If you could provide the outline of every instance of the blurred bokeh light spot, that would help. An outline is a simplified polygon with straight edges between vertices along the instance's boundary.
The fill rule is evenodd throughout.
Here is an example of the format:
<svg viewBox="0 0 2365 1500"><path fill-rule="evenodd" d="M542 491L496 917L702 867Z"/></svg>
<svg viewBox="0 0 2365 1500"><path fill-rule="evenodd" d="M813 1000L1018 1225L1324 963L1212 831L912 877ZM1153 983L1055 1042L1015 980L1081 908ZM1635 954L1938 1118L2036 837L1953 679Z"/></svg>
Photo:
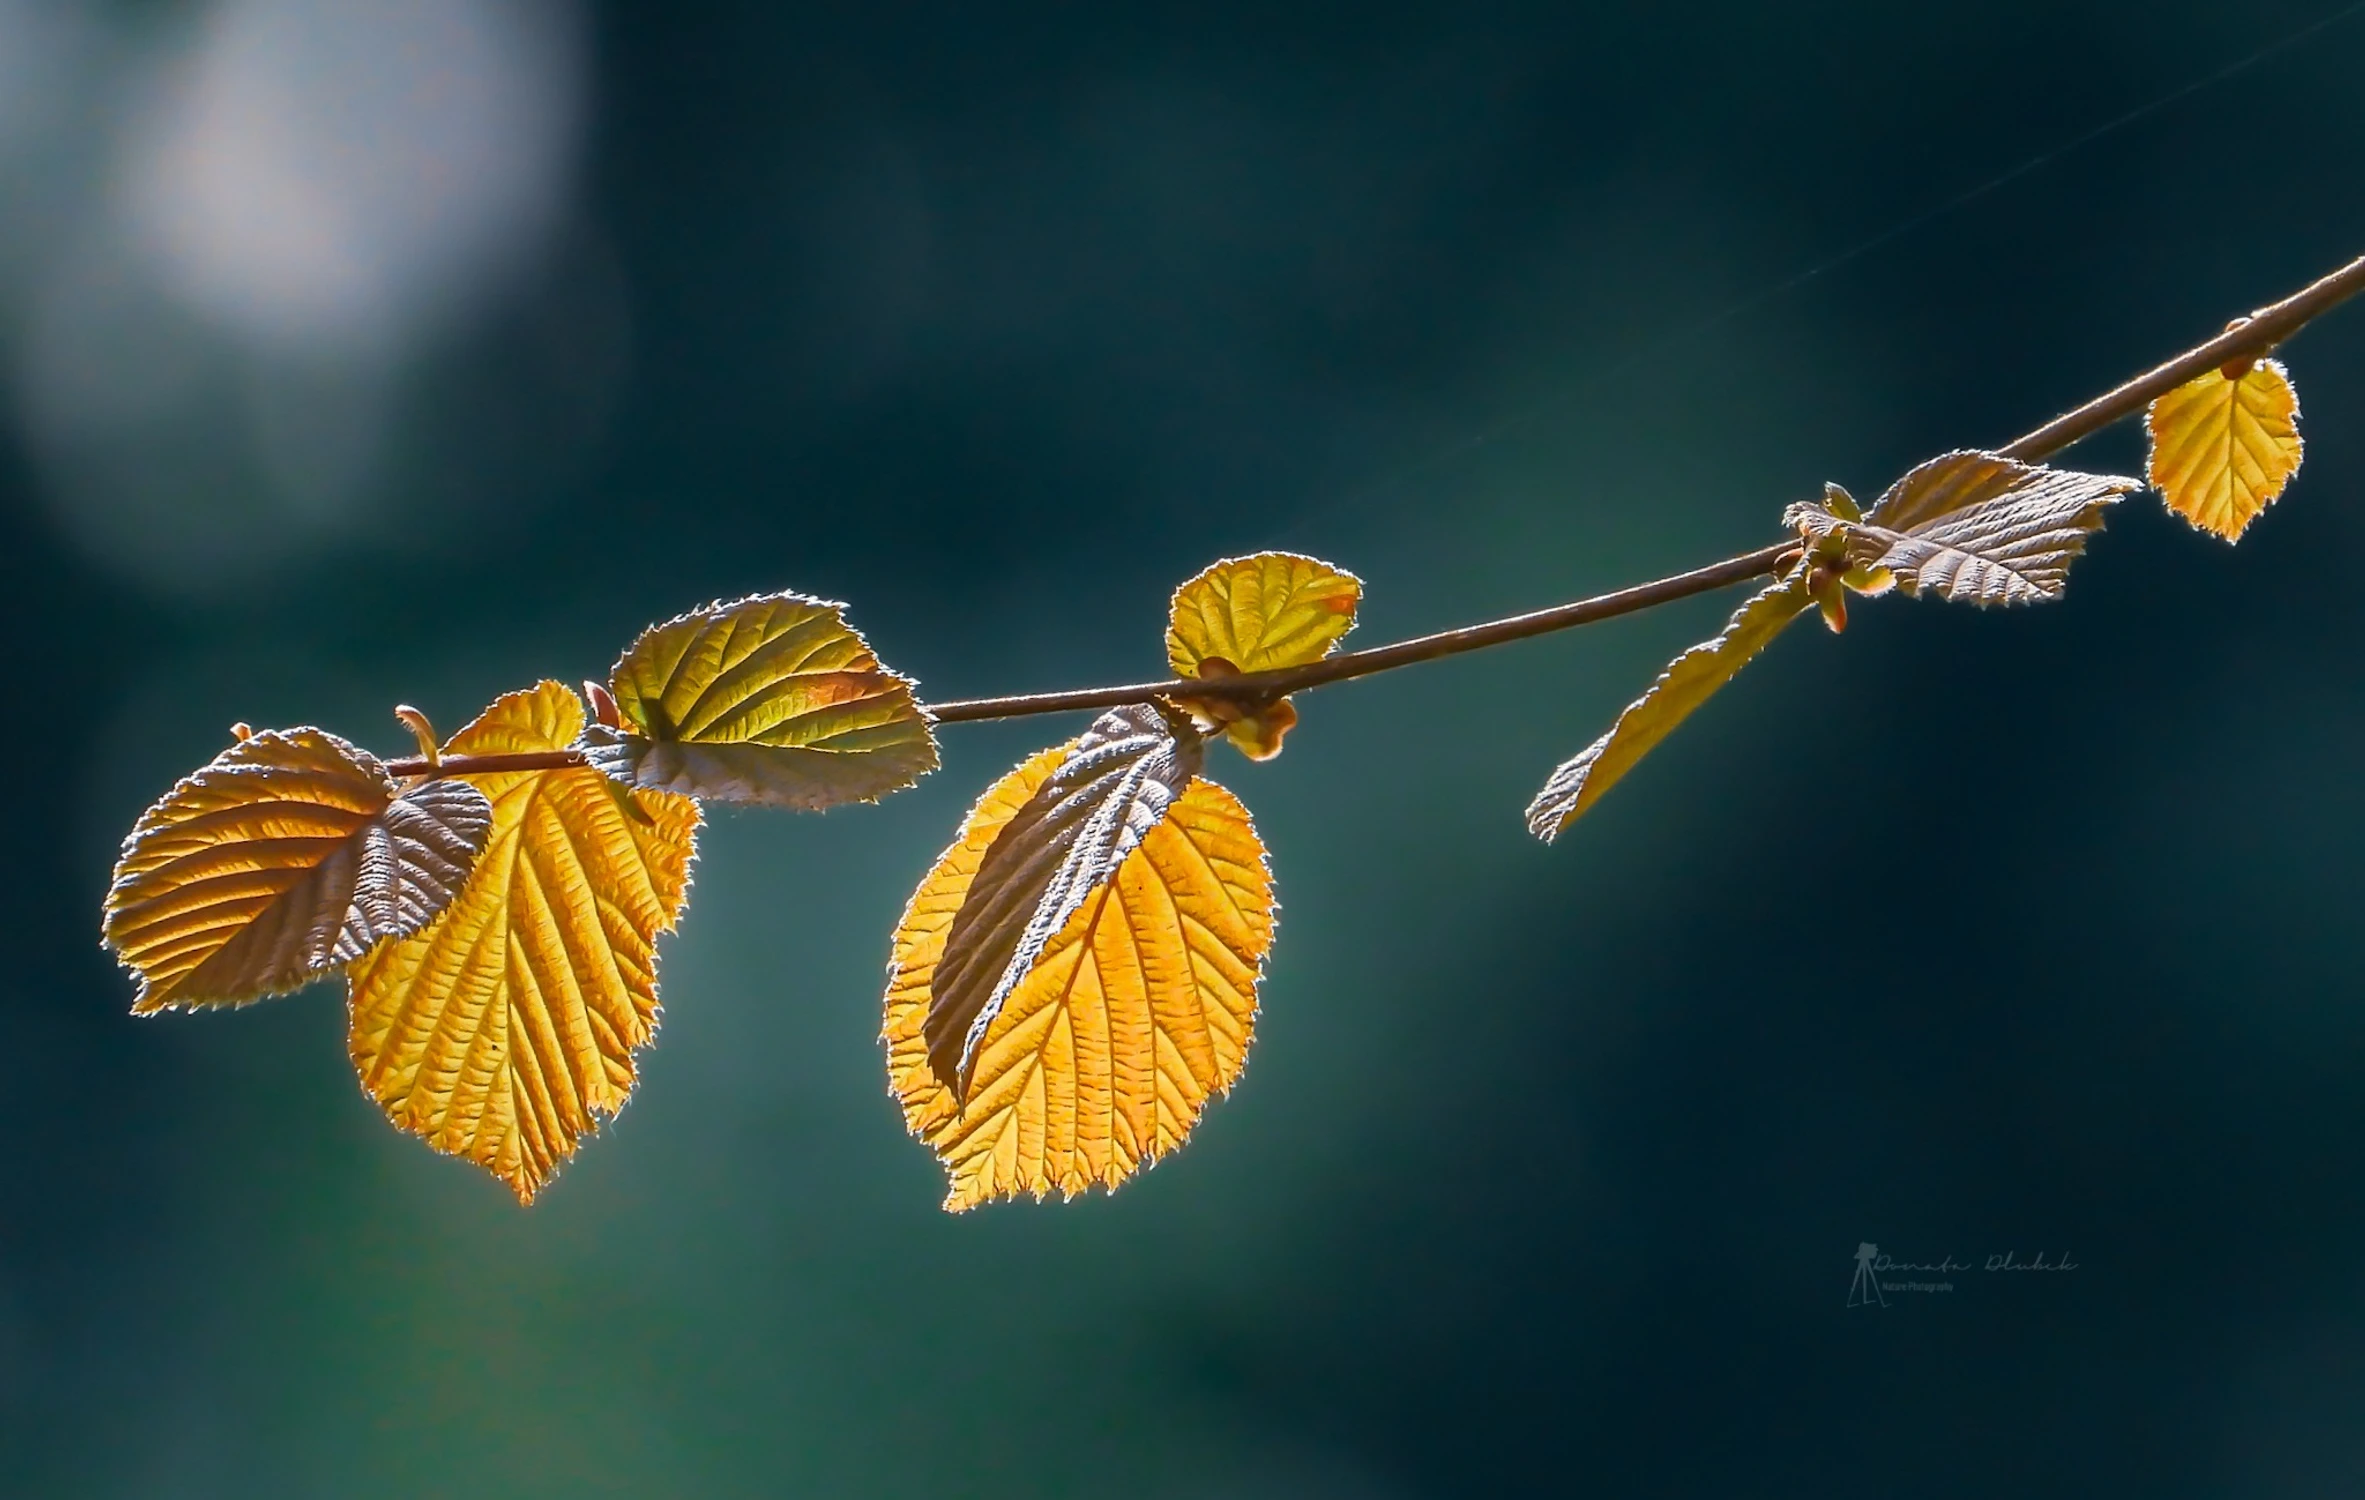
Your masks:
<svg viewBox="0 0 2365 1500"><path fill-rule="evenodd" d="M133 135L123 183L129 219L169 285L192 306L252 342L308 353L384 348L445 317L533 246L557 213L579 106L572 31L548 8L452 0L362 0L330 7L293 0L224 0L202 19L187 50L166 67Z"/></svg>
<svg viewBox="0 0 2365 1500"><path fill-rule="evenodd" d="M331 7L290 0L217 0L208 6L73 12L27 0L0 0L0 94L23 82L29 92L0 104L0 165L40 206L0 249L0 319L19 418L46 502L68 537L108 568L158 593L218 597L352 550L401 545L389 514L461 513L480 525L522 512L594 442L622 370L623 293L596 236L569 209L586 87L583 27L574 0L360 0ZM464 377L489 361L502 366L495 390ZM72 75L68 98L43 73Z"/></svg>

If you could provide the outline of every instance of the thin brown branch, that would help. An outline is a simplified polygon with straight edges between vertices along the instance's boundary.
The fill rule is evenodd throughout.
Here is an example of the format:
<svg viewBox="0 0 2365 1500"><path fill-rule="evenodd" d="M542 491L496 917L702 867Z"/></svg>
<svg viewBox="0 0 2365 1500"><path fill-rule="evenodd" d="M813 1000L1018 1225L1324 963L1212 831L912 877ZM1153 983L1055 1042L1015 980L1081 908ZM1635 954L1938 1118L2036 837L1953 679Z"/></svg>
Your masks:
<svg viewBox="0 0 2365 1500"><path fill-rule="evenodd" d="M419 777L444 777L569 768L588 764L581 751L562 749L549 751L446 756L431 764L424 756L390 760L385 763L389 773L398 778Z"/></svg>
<svg viewBox="0 0 2365 1500"><path fill-rule="evenodd" d="M2365 257L2360 257L2303 289L2228 326L2228 330L2050 422L1999 450L2005 456L2032 462L2046 458L2146 408L2153 399L2237 358L2263 355L2313 320L2365 289Z"/></svg>
<svg viewBox="0 0 2365 1500"><path fill-rule="evenodd" d="M1771 572L1792 543L1779 543L1683 574L1535 612L1330 657L1310 665L1211 680L1181 679L1094 689L955 701L928 707L938 722L996 719L1070 710L1107 708L1161 696L1260 698L1285 694L1596 622L1720 588ZM2365 256L2230 327L2226 331L1996 450L2024 461L2040 461L2144 409L2153 398L2238 357L2261 355L2318 316L2365 289Z"/></svg>
<svg viewBox="0 0 2365 1500"><path fill-rule="evenodd" d="M1099 709L1166 696L1262 698L1356 678L1627 614L1662 603L1719 588L1773 571L1779 558L1798 546L1794 540L1650 583L1525 614L1326 658L1303 666L1204 680L1192 679L933 705L927 710L940 722L1001 718L1074 709Z"/></svg>
<svg viewBox="0 0 2365 1500"><path fill-rule="evenodd" d="M1046 693L952 701L926 707L937 723L1009 718L1065 711L1102 709L1169 696L1257 699L1274 697L1622 616L1768 574L1796 543L1781 542L1682 574L1541 610L1330 657L1304 666L1214 679L1178 679ZM2000 448L1999 453L2025 461L2041 461L2144 409L2151 400L2213 368L2267 352L2314 319L2365 289L2365 257L2361 257L2309 286L2234 323L2227 330ZM578 751L450 757L433 766L423 758L390 761L387 768L397 776L467 775L567 767L586 763Z"/></svg>

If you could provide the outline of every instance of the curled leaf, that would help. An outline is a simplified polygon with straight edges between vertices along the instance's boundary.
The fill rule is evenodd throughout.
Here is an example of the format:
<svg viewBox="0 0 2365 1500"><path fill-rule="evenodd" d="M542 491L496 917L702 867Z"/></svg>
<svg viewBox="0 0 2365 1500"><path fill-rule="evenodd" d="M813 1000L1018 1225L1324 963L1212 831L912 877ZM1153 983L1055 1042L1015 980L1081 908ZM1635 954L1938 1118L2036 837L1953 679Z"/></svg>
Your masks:
<svg viewBox="0 0 2365 1500"><path fill-rule="evenodd" d="M1229 1091L1240 1075L1254 1027L1257 983L1274 931L1272 894L1262 846L1244 808L1223 788L1196 778L1047 942L1021 983L1007 996L981 1039L966 1100L940 1078L924 1034L948 937L1000 836L1070 759L1065 746L1039 753L990 789L913 896L895 936L883 1028L891 1082L911 1131L933 1148L948 1172L947 1208L958 1211L992 1199L1110 1188L1186 1140L1212 1096Z"/></svg>
<svg viewBox="0 0 2365 1500"><path fill-rule="evenodd" d="M2194 526L2232 542L2284 491L2303 458L2297 397L2284 367L2274 359L2259 359L2244 369L2211 371L2156 399L2147 410L2148 478L2170 509Z"/></svg>
<svg viewBox="0 0 2365 1500"><path fill-rule="evenodd" d="M1846 598L1851 593L1868 597L1877 597L1893 590L1896 582L1894 574L1886 567L1848 563L1843 542L1836 557L1811 555L1805 559L1807 586L1818 606L1825 624L1832 634L1843 633L1848 621Z"/></svg>
<svg viewBox="0 0 2365 1500"><path fill-rule="evenodd" d="M1244 713L1230 712L1240 707L1236 700L1204 700L1214 706L1213 720L1224 724L1226 737L1251 760L1267 761L1281 753L1285 736L1298 722L1298 713L1286 696Z"/></svg>
<svg viewBox="0 0 2365 1500"><path fill-rule="evenodd" d="M1210 733L1220 730L1239 749L1252 760L1266 761L1280 754L1286 734L1298 721L1298 713L1286 697L1249 698L1213 695L1176 697L1176 706L1190 714L1193 724ZM1211 655L1199 661L1197 675L1204 682L1240 675L1227 659Z"/></svg>
<svg viewBox="0 0 2365 1500"><path fill-rule="evenodd" d="M1844 537L1846 562L1873 572L1884 569L1904 593L1984 605L2044 602L2062 597L2069 567L2102 524L2104 509L2140 485L2131 478L2059 470L1974 450L1949 453L1918 466L1894 484L1861 522L1850 522L1819 506L1792 506L1786 518L1809 537Z"/></svg>
<svg viewBox="0 0 2365 1500"><path fill-rule="evenodd" d="M1833 634L1843 633L1847 625L1846 590L1835 575L1831 580L1820 583L1812 591L1826 628Z"/></svg>
<svg viewBox="0 0 2365 1500"><path fill-rule="evenodd" d="M1059 762L987 847L931 973L931 1003L923 1026L930 1062L939 1082L965 1095L978 1044L1008 996L1038 963L1045 945L1108 879L1188 786L1202 763L1202 742L1193 727L1159 705L1132 705L1110 710L1063 750Z"/></svg>
<svg viewBox="0 0 2365 1500"><path fill-rule="evenodd" d="M1363 585L1357 577L1319 560L1285 551L1220 560L1179 587L1171 600L1167 645L1170 665L1177 676L1209 678L1301 665L1324 658L1352 628ZM1271 759L1297 716L1284 700L1258 704L1211 696L1189 704L1211 727L1222 726L1228 738L1252 759Z"/></svg>
<svg viewBox="0 0 2365 1500"><path fill-rule="evenodd" d="M423 711L406 704L396 706L395 716L412 734L422 759L431 770L439 763L439 739L430 720Z"/></svg>
<svg viewBox="0 0 2365 1500"><path fill-rule="evenodd" d="M414 933L452 899L484 844L492 813L483 795L465 783L431 780L401 791L378 758L323 730L302 728L248 733L145 812L126 842L105 904L104 939L140 980L133 1011L144 1014L175 1006L233 1005L292 990L336 970L384 939Z"/></svg>
<svg viewBox="0 0 2365 1500"><path fill-rule="evenodd" d="M1677 656L1642 696L1626 707L1610 730L1576 756L1556 769L1526 811L1529 830L1549 842L1590 808L1603 794L1794 620L1818 603L1803 566L1747 600L1729 620L1722 634Z"/></svg>
<svg viewBox="0 0 2365 1500"><path fill-rule="evenodd" d="M695 801L661 792L626 789L587 767L486 774L477 779L493 811L489 837L470 877L439 917L416 936L378 948L352 967L349 1048L364 1087L397 1126L486 1167L529 1202L598 1121L622 1108L635 1082L634 1051L653 1037L658 1016L654 942L676 923L685 901L699 813ZM573 743L584 727L583 705L563 684L549 682L501 698L442 748L446 756L554 751Z"/></svg>
<svg viewBox="0 0 2365 1500"><path fill-rule="evenodd" d="M651 628L633 643L612 670L614 727L605 723L612 705L599 703L601 721L586 731L581 745L592 764L624 784L701 798L817 810L852 801L869 801L908 786L938 763L934 738L906 679L884 667L843 617L843 605L779 592L715 604Z"/></svg>

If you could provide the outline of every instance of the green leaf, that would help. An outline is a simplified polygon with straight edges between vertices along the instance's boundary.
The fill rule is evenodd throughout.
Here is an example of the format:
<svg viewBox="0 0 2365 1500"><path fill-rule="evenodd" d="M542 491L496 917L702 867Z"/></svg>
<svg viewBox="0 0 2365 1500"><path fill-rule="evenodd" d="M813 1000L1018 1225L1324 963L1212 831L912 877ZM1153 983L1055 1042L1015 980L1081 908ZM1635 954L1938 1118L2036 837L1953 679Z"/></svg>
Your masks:
<svg viewBox="0 0 2365 1500"><path fill-rule="evenodd" d="M1004 1001L1035 965L1046 944L1118 867L1190 784L1203 762L1203 741L1188 720L1158 704L1120 706L1102 715L1069 747L1066 756L1003 827L987 848L950 927L934 972L923 1034L934 1075L957 1095L965 1095L977 1047Z"/></svg>
<svg viewBox="0 0 2365 1500"><path fill-rule="evenodd" d="M1177 676L1213 679L1307 664L1326 657L1352 628L1363 585L1357 577L1320 560L1284 551L1219 560L1178 588L1171 599L1167 644L1170 666ZM1241 752L1260 762L1277 756L1299 715L1286 698L1255 704L1219 696L1179 700L1210 730L1220 729Z"/></svg>
<svg viewBox="0 0 2365 1500"><path fill-rule="evenodd" d="M843 616L843 605L782 592L712 605L647 630L611 672L619 725L588 725L579 744L592 764L620 783L700 798L817 810L852 801L870 801L910 785L939 763L929 723L914 701L909 680L883 667Z"/></svg>
<svg viewBox="0 0 2365 1500"><path fill-rule="evenodd" d="M1612 728L1577 756L1557 768L1527 810L1528 827L1549 842L1590 808L1602 795L1802 613L1816 606L1803 567L1749 599L1736 611L1721 634L1678 655L1641 697L1623 711Z"/></svg>

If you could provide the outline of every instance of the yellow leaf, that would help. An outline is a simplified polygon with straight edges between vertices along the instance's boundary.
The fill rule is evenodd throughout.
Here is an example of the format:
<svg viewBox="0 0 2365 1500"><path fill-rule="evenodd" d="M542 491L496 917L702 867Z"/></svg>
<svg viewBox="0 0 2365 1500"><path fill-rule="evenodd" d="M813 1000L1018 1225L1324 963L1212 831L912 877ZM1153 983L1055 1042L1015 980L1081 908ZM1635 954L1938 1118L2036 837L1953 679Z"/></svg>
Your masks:
<svg viewBox="0 0 2365 1500"><path fill-rule="evenodd" d="M1220 656L1242 673L1303 664L1323 658L1352 627L1362 585L1357 577L1318 560L1284 551L1220 560L1176 589L1170 605L1169 660L1177 676L1196 676L1199 662L1207 656Z"/></svg>
<svg viewBox="0 0 2365 1500"><path fill-rule="evenodd" d="M874 801L937 767L937 751L929 725L913 700L910 681L884 667L843 617L843 605L780 592L712 605L645 631L616 664L611 680L621 727L593 726L583 745L592 762L620 782L702 798L819 809L851 801Z"/></svg>
<svg viewBox="0 0 2365 1500"><path fill-rule="evenodd" d="M912 1132L931 1146L949 1171L947 1209L961 1210L992 1199L1111 1188L1187 1139L1210 1096L1228 1091L1240 1074L1253 1027L1256 985L1273 936L1273 902L1263 849L1245 810L1231 794L1205 779L1193 780L1104 883L1052 937L982 1036L966 1106L935 1075L924 1034L936 967L957 914L995 837L1069 758L1072 746L1058 746L1023 764L981 797L960 834L915 892L896 934L884 1016L890 1078Z"/></svg>
<svg viewBox="0 0 2365 1500"><path fill-rule="evenodd" d="M695 801L661 792L626 790L589 767L489 774L476 779L494 809L491 834L467 884L433 924L412 938L380 947L352 968L350 1051L364 1087L397 1125L489 1169L528 1203L598 1120L621 1109L635 1082L634 1050L651 1040L658 1016L654 941L674 926L686 898L698 813ZM582 704L565 685L549 682L499 699L444 747L446 756L548 751L569 746L584 728Z"/></svg>
<svg viewBox="0 0 2365 1500"><path fill-rule="evenodd" d="M2168 507L2196 527L2233 543L2262 511L2278 498L2302 462L2303 444L2297 428L2298 401L2285 369L2276 359L2260 359L2234 379L2213 370L2154 400L2145 416L2149 441L2148 480L2161 493Z"/></svg>
<svg viewBox="0 0 2365 1500"><path fill-rule="evenodd" d="M1356 576L1313 558L1284 552L1269 552L1218 561L1177 589L1172 599L1167 643L1170 664L1177 677L1216 677L1302 665L1324 658L1352 628L1363 584ZM1260 761L1280 752L1282 736L1297 718L1280 703L1251 708L1234 700L1211 698L1191 703L1212 724L1221 724L1236 747Z"/></svg>
<svg viewBox="0 0 2365 1500"><path fill-rule="evenodd" d="M1549 842L1582 815L1626 773L1801 614L1817 604L1804 567L1753 596L1736 611L1721 634L1680 654L1604 734L1576 757L1557 768L1527 810L1530 831Z"/></svg>
<svg viewBox="0 0 2365 1500"><path fill-rule="evenodd" d="M492 811L478 790L456 781L427 781L402 792L377 758L320 729L253 732L177 785L142 816L124 847L105 905L104 939L140 979L135 1014L177 1006L234 1005L294 989L342 966L384 938L417 932L453 896L485 842Z"/></svg>

